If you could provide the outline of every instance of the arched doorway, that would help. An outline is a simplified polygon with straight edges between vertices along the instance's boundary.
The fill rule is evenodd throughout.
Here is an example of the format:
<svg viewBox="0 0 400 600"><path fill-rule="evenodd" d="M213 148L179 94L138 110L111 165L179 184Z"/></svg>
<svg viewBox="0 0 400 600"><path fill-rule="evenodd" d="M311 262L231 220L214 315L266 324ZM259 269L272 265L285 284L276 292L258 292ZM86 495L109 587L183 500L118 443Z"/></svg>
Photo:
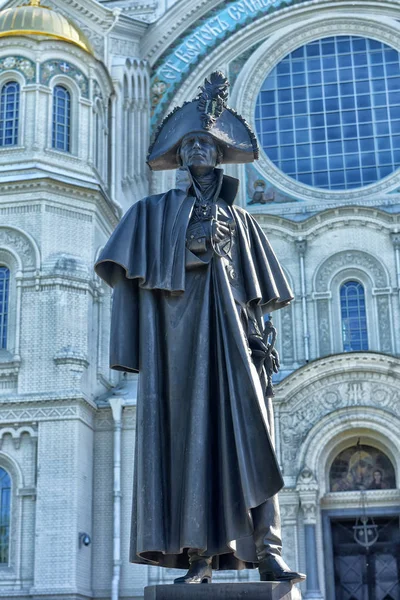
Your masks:
<svg viewBox="0 0 400 600"><path fill-rule="evenodd" d="M329 469L329 492L331 509L323 512L328 597L333 600L397 600L400 596L400 531L399 526L400 510L398 506L391 506L391 497L396 491L395 469L389 457L380 449L370 444L362 445L359 440L338 452Z"/></svg>

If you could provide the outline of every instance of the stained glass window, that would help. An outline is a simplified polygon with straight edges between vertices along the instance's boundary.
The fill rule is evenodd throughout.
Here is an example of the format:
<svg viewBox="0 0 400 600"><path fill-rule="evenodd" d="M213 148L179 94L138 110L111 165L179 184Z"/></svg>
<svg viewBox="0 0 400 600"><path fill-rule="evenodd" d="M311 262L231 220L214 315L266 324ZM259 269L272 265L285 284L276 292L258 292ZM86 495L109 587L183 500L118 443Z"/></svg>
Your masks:
<svg viewBox="0 0 400 600"><path fill-rule="evenodd" d="M53 123L52 146L54 148L61 151L70 152L71 122L71 97L69 91L64 86L58 85L54 87L53 98Z"/></svg>
<svg viewBox="0 0 400 600"><path fill-rule="evenodd" d="M354 36L337 36L318 40L301 47L284 58L266 78L258 96L255 113L256 130L263 149L272 162L287 175L300 182L314 187L332 190L342 190L366 186L386 177L400 167L400 55L396 50L378 41Z"/></svg>
<svg viewBox="0 0 400 600"><path fill-rule="evenodd" d="M7 348L7 332L8 324L9 302L9 294L10 276L10 272L8 268L0 265L0 348Z"/></svg>
<svg viewBox="0 0 400 600"><path fill-rule="evenodd" d="M9 547L10 513L11 491L11 479L7 472L2 468L0 468L0 564L8 563L9 559Z"/></svg>
<svg viewBox="0 0 400 600"><path fill-rule="evenodd" d="M12 81L4 84L1 89L0 98L0 147L18 145L19 103L20 105L20 85L16 82Z"/></svg>
<svg viewBox="0 0 400 600"><path fill-rule="evenodd" d="M368 341L366 315L364 287L358 281L349 281L342 285L340 292L343 348L344 352L368 350Z"/></svg>

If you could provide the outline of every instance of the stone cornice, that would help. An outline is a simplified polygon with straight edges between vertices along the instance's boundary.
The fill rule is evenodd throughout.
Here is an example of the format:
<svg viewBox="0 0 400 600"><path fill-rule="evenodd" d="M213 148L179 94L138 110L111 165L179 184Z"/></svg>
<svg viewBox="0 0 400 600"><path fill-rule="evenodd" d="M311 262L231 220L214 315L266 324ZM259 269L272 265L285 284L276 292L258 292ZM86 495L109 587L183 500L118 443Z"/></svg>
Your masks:
<svg viewBox="0 0 400 600"><path fill-rule="evenodd" d="M29 406L35 407L37 409L54 406L60 407L80 404L85 405L92 414L97 410L97 405L92 399L81 390L77 389L61 389L48 392L26 393L18 393L1 394L0 413L0 423L4 418L4 412L13 409L21 409L22 411Z"/></svg>
<svg viewBox="0 0 400 600"><path fill-rule="evenodd" d="M293 221L281 216L260 214L254 215L256 219L267 232L275 232L286 237L286 239L295 239L299 237L311 238L322 233L327 230L338 228L342 228L344 226L361 225L378 230L384 230L391 231L400 225L400 215L388 213L376 208L353 206L346 206L327 209L300 222Z"/></svg>
<svg viewBox="0 0 400 600"><path fill-rule="evenodd" d="M128 15L121 14L115 26L112 31L113 34L118 33L127 36L127 39L132 40L132 35L138 36L140 39L145 34L149 27L147 23Z"/></svg>
<svg viewBox="0 0 400 600"><path fill-rule="evenodd" d="M41 192L42 194L46 192L59 194L66 197L95 204L100 210L107 223L110 223L112 227L115 227L119 220L120 216L119 208L114 205L109 198L105 196L100 187L89 189L83 185L71 184L56 180L47 176L39 179L9 182L2 182L0 179L0 192L2 196L2 206L5 202L5 196L20 193L30 194L33 192ZM56 202L53 195L53 203ZM71 209L71 205L67 208Z"/></svg>
<svg viewBox="0 0 400 600"><path fill-rule="evenodd" d="M348 491L344 492L331 492L326 494L321 500L321 509L350 508L354 507L359 509L360 505L360 492L354 491ZM400 490L396 489L391 490L370 490L366 492L365 500L369 508L382 504L391 506L394 505L398 507L400 503Z"/></svg>
<svg viewBox="0 0 400 600"><path fill-rule="evenodd" d="M283 400L287 402L289 398L294 396L300 388L304 388L310 386L317 381L323 385L323 380L330 377L346 373L357 373L364 377L368 373L372 378L374 373L378 373L390 376L394 380L400 381L400 358L381 353L371 352L353 352L333 355L315 360L301 367L276 386L276 400Z"/></svg>

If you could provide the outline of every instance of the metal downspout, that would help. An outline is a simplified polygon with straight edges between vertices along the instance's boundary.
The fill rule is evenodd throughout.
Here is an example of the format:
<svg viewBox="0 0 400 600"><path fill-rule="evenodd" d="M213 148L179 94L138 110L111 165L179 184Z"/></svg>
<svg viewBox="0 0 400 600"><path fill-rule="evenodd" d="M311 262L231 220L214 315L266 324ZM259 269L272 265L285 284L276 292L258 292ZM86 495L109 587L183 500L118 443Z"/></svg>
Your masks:
<svg viewBox="0 0 400 600"><path fill-rule="evenodd" d="M109 399L114 422L113 435L113 571L111 600L119 600L119 590L121 570L121 501L122 497L121 486L121 444L122 420L123 398L116 396Z"/></svg>

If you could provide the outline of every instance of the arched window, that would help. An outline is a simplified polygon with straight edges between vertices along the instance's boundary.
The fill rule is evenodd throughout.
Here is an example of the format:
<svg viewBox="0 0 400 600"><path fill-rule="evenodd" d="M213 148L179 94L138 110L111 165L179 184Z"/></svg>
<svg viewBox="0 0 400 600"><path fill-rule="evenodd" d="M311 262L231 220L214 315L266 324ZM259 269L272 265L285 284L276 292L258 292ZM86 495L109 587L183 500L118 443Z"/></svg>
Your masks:
<svg viewBox="0 0 400 600"><path fill-rule="evenodd" d="M94 163L99 173L104 177L104 133L104 111L99 100L96 104L94 114L94 137L93 135L94 143Z"/></svg>
<svg viewBox="0 0 400 600"><path fill-rule="evenodd" d="M0 349L5 349L7 346L7 326L8 328L9 298L10 272L8 268L0 265Z"/></svg>
<svg viewBox="0 0 400 600"><path fill-rule="evenodd" d="M346 352L355 351L368 350L368 341L366 315L365 300L365 295L363 286L358 281L348 281L342 285L340 292L343 350Z"/></svg>
<svg viewBox="0 0 400 600"><path fill-rule="evenodd" d="M70 93L64 86L58 85L54 87L53 96L53 122L52 147L57 150L68 152L70 152L71 106L71 98Z"/></svg>
<svg viewBox="0 0 400 600"><path fill-rule="evenodd" d="M9 559L9 541L10 519L11 484L11 479L7 472L2 468L0 468L0 564L7 564Z"/></svg>
<svg viewBox="0 0 400 600"><path fill-rule="evenodd" d="M1 89L0 100L0 147L18 145L19 102L20 104L20 87L18 83L14 81L6 82Z"/></svg>

